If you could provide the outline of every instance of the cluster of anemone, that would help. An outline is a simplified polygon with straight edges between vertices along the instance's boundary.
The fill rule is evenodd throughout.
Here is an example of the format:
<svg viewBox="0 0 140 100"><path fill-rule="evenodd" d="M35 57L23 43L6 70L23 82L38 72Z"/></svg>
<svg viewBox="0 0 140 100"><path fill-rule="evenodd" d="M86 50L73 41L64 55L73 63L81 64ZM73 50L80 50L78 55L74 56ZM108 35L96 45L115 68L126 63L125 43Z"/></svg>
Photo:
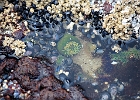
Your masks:
<svg viewBox="0 0 140 100"><path fill-rule="evenodd" d="M72 55L78 54L81 48L81 45L78 43L74 41L70 41L69 44L68 42L64 48L65 54L69 56L74 56Z"/></svg>

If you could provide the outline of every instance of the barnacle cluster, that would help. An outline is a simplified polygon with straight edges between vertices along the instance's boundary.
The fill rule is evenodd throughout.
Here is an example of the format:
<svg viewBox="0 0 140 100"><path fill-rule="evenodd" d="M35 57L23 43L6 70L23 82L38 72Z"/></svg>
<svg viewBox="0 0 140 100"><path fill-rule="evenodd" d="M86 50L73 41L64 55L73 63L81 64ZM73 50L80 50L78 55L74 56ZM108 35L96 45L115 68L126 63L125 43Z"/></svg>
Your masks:
<svg viewBox="0 0 140 100"><path fill-rule="evenodd" d="M14 11L14 5L10 3L9 5L9 3L5 1L4 7L7 7L7 9L5 8L3 12L0 13L0 30L1 34L5 34L14 35L12 36L16 35L13 33L19 30L22 31L25 36L29 30L28 29L26 26L27 26L26 22L24 23L25 22L19 23L19 22L21 18L20 14L19 16L18 13Z"/></svg>
<svg viewBox="0 0 140 100"><path fill-rule="evenodd" d="M78 19L79 13L77 12L81 12L87 14L85 15L89 15L91 11L90 3L89 0L27 0L26 3L26 5L27 7L34 6L32 9L31 7L30 11L34 12L34 8L33 10L34 7L39 8L37 9L42 9L46 8L49 12L49 13L53 14L53 16L54 18L58 16L61 18L63 15L62 16L63 12L67 11L71 11L74 15L74 17ZM37 5L35 6L33 5Z"/></svg>
<svg viewBox="0 0 140 100"><path fill-rule="evenodd" d="M139 4L138 0L133 0L131 1L129 0L125 2L125 0L121 0L123 1L118 1L115 5L113 11L112 9L111 13L105 16L104 17L103 28L104 28L110 33L111 33L113 39L116 40L122 40L127 41L131 40L132 36L134 38L138 38L139 34L138 30L137 32L133 32L134 28L135 28L134 25L132 26L133 19L138 15L140 14L140 7L138 6L140 3ZM135 22L138 23L138 22L139 21Z"/></svg>
<svg viewBox="0 0 140 100"><path fill-rule="evenodd" d="M64 48L64 51L66 55L71 56L75 55L76 54L80 51L81 47L82 46L78 43L74 41L70 41L69 44L68 42Z"/></svg>
<svg viewBox="0 0 140 100"><path fill-rule="evenodd" d="M117 53L122 50L118 44L114 45L111 49Z"/></svg>
<svg viewBox="0 0 140 100"><path fill-rule="evenodd" d="M15 39L11 37L6 37L5 35L5 39L3 41L3 46L6 47L4 46L9 46L11 49L15 51L16 52L14 52L16 56L20 57L24 55L25 51L25 47L26 47L25 43L19 40L15 40Z"/></svg>
<svg viewBox="0 0 140 100"><path fill-rule="evenodd" d="M128 62L130 58L140 59L140 50L139 50L134 47L135 48L131 48L127 50L129 51L122 51L117 54L110 54L111 60L114 61L114 60L117 61L122 62L120 63L124 64Z"/></svg>
<svg viewBox="0 0 140 100"><path fill-rule="evenodd" d="M16 23L17 25L17 20L21 19L20 18L20 16L17 16L17 13L13 12L13 6L15 5L10 4L6 6L9 6L8 9L4 9L4 12L0 13L0 22L1 20L0 24L0 28L3 29L9 29L13 31L17 26Z"/></svg>

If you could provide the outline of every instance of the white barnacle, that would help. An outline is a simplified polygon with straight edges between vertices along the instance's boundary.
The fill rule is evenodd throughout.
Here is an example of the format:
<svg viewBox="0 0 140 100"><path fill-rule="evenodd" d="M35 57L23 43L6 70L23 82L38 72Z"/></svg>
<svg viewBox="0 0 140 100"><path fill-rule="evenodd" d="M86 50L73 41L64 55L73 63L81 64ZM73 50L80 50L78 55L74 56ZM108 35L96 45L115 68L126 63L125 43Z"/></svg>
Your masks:
<svg viewBox="0 0 140 100"><path fill-rule="evenodd" d="M70 23L67 27L67 29L73 30L74 22L70 22Z"/></svg>

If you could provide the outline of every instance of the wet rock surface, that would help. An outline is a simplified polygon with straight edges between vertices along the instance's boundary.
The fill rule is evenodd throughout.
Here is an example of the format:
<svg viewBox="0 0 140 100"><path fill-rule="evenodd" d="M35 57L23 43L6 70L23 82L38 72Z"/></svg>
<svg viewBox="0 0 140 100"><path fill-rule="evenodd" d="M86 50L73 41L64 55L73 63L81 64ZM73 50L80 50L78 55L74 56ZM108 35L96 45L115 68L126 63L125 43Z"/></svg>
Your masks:
<svg viewBox="0 0 140 100"><path fill-rule="evenodd" d="M24 94L24 100L25 100L26 97L26 100L88 100L82 95L81 91L79 91L78 87L74 86L75 87L70 87L69 90L64 89L62 88L63 82L55 78L54 74L53 76L53 71L52 67L45 65L39 58L37 58L24 57L19 60L17 60L13 58L7 58L1 63L0 64L0 72L1 76L7 75L7 77L1 77L1 80L4 82L3 80L11 81L11 82L14 80L18 81L16 83L21 86L21 88L25 91L30 91L30 92L27 98L27 93L25 96ZM8 91L2 94L5 96L0 96L2 98L4 98L4 100L10 100L13 98L17 99L13 96L15 92L8 93ZM40 73L41 68L44 69L45 69L45 73ZM7 89L10 91L16 91L12 89L11 89L8 87ZM23 98L17 97L18 100L19 99L23 99ZM16 92L20 94L24 91L20 92ZM5 85L8 86L9 86L9 84ZM3 82L2 84L4 84ZM7 99L8 98L10 99Z"/></svg>

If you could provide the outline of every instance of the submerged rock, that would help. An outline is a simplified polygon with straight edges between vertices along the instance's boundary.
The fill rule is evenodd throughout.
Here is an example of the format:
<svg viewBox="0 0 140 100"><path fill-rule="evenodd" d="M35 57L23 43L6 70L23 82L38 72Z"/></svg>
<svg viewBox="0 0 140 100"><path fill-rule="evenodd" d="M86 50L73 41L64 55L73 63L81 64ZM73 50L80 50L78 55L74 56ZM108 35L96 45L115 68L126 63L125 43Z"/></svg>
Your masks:
<svg viewBox="0 0 140 100"><path fill-rule="evenodd" d="M118 92L118 89L117 84L110 84L110 86L108 90L111 96L112 100L115 100L115 98Z"/></svg>
<svg viewBox="0 0 140 100"><path fill-rule="evenodd" d="M100 98L99 100L111 100L111 96L109 92L105 91L101 93Z"/></svg>

